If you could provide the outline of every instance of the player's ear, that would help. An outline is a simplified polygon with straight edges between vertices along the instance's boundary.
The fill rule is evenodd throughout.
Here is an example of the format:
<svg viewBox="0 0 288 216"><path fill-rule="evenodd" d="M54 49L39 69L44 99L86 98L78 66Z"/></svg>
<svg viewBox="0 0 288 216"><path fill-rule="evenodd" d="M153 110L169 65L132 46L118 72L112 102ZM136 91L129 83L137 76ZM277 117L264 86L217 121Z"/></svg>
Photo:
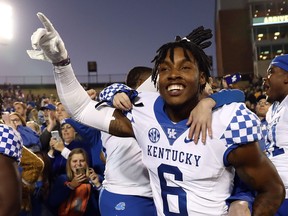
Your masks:
<svg viewBox="0 0 288 216"><path fill-rule="evenodd" d="M199 81L199 82L201 86L205 84L206 84L207 80L206 81L206 76L204 72L200 72Z"/></svg>
<svg viewBox="0 0 288 216"><path fill-rule="evenodd" d="M288 84L288 73L286 72L284 73L286 73L284 77L286 77L284 79L284 83L287 84Z"/></svg>

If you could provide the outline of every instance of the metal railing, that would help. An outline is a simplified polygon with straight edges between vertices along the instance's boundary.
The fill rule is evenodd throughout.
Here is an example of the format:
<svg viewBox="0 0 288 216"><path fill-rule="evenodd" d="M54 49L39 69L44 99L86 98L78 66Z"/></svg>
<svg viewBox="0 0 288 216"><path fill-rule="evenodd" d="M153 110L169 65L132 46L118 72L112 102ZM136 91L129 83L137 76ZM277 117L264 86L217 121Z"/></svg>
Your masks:
<svg viewBox="0 0 288 216"><path fill-rule="evenodd" d="M12 83L14 85L39 85L54 84L54 78L51 74L51 76L0 76L0 84L8 83ZM80 83L95 84L99 83L100 84L106 83L125 82L126 76L126 74L104 74L106 75L98 74L91 74L87 75L76 75L76 76Z"/></svg>

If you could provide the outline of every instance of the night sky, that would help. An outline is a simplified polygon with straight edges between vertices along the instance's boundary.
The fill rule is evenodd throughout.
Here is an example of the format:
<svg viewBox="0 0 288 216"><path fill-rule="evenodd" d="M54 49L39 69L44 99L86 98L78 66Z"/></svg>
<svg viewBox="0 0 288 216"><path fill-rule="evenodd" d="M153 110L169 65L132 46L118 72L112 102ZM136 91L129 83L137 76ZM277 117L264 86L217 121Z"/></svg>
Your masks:
<svg viewBox="0 0 288 216"><path fill-rule="evenodd" d="M80 80L88 75L87 64L88 61L96 61L98 66L98 73L100 77L109 74L118 74L123 77L132 67L140 65L152 67L151 61L155 55L156 50L163 44L173 40L176 35L184 36L191 32L191 30L201 25L212 29L214 34L215 12L215 0L113 0L5 0L13 7L14 25L14 38L8 45L0 45L0 60L1 70L0 77L7 76L43 76L44 79L52 75L51 71L52 67L49 63L30 59L26 53L26 49L31 49L30 37L34 31L42 26L36 15L37 12L42 12L49 18L64 41L66 47L71 58L75 73ZM214 70L215 68L215 37L212 38L213 46L205 51L214 58ZM0 84L4 83L3 79Z"/></svg>

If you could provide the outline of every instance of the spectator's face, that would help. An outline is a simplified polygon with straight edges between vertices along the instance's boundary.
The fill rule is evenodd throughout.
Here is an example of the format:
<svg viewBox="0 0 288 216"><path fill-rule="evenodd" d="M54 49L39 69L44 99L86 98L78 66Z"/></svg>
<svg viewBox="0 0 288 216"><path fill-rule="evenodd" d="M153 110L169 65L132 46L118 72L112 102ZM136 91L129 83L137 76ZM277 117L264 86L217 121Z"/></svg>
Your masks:
<svg viewBox="0 0 288 216"><path fill-rule="evenodd" d="M168 52L164 62L159 65L159 91L168 106L173 107L178 107L180 108L184 106L187 108L189 107L191 108L192 103L195 103L195 98L198 98L200 87L202 85L206 82L205 78L203 74L199 72L198 67L191 53L188 50L187 52L191 61L187 60L185 56L182 48L174 48L174 62L171 61L170 56L170 52Z"/></svg>
<svg viewBox="0 0 288 216"><path fill-rule="evenodd" d="M45 122L44 111L40 110L38 113L38 120L40 124L46 123Z"/></svg>
<svg viewBox="0 0 288 216"><path fill-rule="evenodd" d="M12 115L14 114L10 115L10 121L15 127L16 128L18 127L16 126L22 125L21 119L16 115Z"/></svg>
<svg viewBox="0 0 288 216"><path fill-rule="evenodd" d="M271 105L270 103L265 100L267 99L261 99L256 105L255 111L258 117L265 117L268 110Z"/></svg>
<svg viewBox="0 0 288 216"><path fill-rule="evenodd" d="M83 154L78 153L73 155L72 155L70 163L70 167L71 167L73 173L76 174L76 169L79 168L87 168L87 162L86 162L84 157Z"/></svg>
<svg viewBox="0 0 288 216"><path fill-rule="evenodd" d="M44 109L43 111L43 115L46 121L49 117L49 109Z"/></svg>
<svg viewBox="0 0 288 216"><path fill-rule="evenodd" d="M44 109L43 112L44 117L45 121L49 120L49 117L53 119L55 118L55 111L54 110Z"/></svg>
<svg viewBox="0 0 288 216"><path fill-rule="evenodd" d="M205 98L210 95L213 94L213 90L210 84L207 82L201 96L203 98Z"/></svg>
<svg viewBox="0 0 288 216"><path fill-rule="evenodd" d="M67 143L69 143L75 139L76 133L74 128L69 124L65 124L61 126L61 132L63 140Z"/></svg>
<svg viewBox="0 0 288 216"><path fill-rule="evenodd" d="M25 110L21 104L17 104L14 106L15 112L19 113L23 118L26 114L26 108Z"/></svg>
<svg viewBox="0 0 288 216"><path fill-rule="evenodd" d="M63 119L68 118L69 118L69 115L66 111L63 105L62 104L58 104L60 105L57 105L56 110L56 114L55 112L56 118L60 123Z"/></svg>

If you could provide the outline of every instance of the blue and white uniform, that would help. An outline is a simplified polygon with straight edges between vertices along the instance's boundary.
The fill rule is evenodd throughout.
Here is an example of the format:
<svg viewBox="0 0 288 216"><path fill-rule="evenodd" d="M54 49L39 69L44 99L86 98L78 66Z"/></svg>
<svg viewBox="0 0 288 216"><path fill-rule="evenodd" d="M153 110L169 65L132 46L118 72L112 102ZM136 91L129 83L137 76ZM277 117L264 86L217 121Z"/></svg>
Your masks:
<svg viewBox="0 0 288 216"><path fill-rule="evenodd" d="M23 143L21 136L18 132L11 127L8 126L4 124L0 124L0 154L2 154L14 159L18 162L18 165L20 163L22 155L22 151Z"/></svg>
<svg viewBox="0 0 288 216"><path fill-rule="evenodd" d="M105 133L101 133L101 137L103 144L103 146L106 150L107 157L106 158L106 162L105 179L103 182L103 187L109 191L122 194L143 196L147 197L152 198L152 193L149 181L149 175L147 170L142 161L141 150L137 144L136 140L133 138L124 138L113 136L109 134Z"/></svg>
<svg viewBox="0 0 288 216"><path fill-rule="evenodd" d="M285 186L286 190L286 200L288 197L288 141L287 137L288 129L288 96L280 103L276 102L270 107L266 115L266 119L268 124L267 126L266 149L266 153L270 160L272 161L276 168Z"/></svg>
<svg viewBox="0 0 288 216"><path fill-rule="evenodd" d="M107 133L101 132L101 137L103 146L106 150L106 161L105 178L103 182L103 188L100 195L99 202L101 215L111 216L114 215L132 215L130 216L138 215L144 216L148 215L151 216L156 215L156 211L152 195L152 190L150 184L148 172L142 161L142 153L140 148L134 138L125 138L113 136Z"/></svg>
<svg viewBox="0 0 288 216"><path fill-rule="evenodd" d="M189 129L186 125L186 119L178 123L173 123L164 112L164 102L158 93L139 93L140 101L145 105L142 107L133 107L132 112L132 123L135 135L143 153L143 162L147 167L149 172L153 195L158 215L223 215L227 214L228 207L225 201L230 195L233 187L234 170L226 159L229 152L240 145L259 140L261 137L260 120L256 115L246 108L243 103L232 103L214 111L212 121L213 135L213 139L208 139L206 145L197 145L191 140L187 139Z"/></svg>
<svg viewBox="0 0 288 216"><path fill-rule="evenodd" d="M266 147L265 146L267 156L268 156L275 166L283 182L286 189L286 195L285 200L280 209L284 208L284 204L286 206L283 210L284 215L288 215L287 211L288 205L288 135L288 96L286 96L284 100L280 104L279 102L275 102L270 106L266 115L266 119L268 124L267 126Z"/></svg>

